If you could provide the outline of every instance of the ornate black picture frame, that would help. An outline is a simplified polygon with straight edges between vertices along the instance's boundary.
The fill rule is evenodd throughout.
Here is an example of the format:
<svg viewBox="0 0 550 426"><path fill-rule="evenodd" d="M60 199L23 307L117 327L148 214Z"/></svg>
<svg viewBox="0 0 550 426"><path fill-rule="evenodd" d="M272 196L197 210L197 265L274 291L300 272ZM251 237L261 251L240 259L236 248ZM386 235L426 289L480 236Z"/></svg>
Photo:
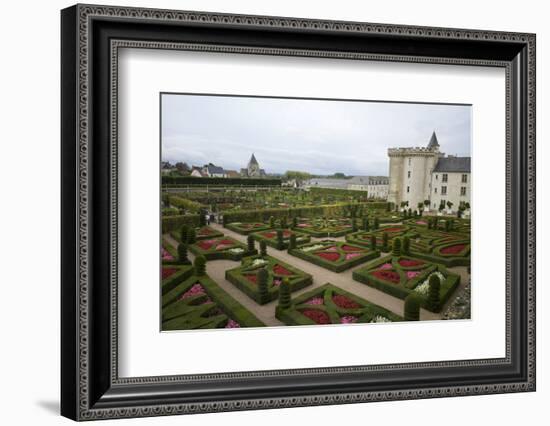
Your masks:
<svg viewBox="0 0 550 426"><path fill-rule="evenodd" d="M301 19L83 5L76 5L61 11L62 46L62 268L61 301L62 339L61 414L75 420L84 420L256 409L528 391L535 391L535 35L531 34ZM370 366L329 366L325 368L177 376L119 378L117 362L117 134L117 52L120 47L193 50L329 58L503 67L506 71L507 144L506 187L506 354L505 358Z"/></svg>

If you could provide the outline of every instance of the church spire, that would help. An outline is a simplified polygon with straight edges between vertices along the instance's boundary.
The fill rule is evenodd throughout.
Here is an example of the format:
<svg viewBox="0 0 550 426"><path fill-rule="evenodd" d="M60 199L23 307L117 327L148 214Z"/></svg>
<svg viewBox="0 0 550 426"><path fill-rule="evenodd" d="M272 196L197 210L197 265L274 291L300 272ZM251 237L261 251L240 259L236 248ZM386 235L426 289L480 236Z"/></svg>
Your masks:
<svg viewBox="0 0 550 426"><path fill-rule="evenodd" d="M438 140L436 135L435 130L434 130L429 142L427 146L428 149L432 149L439 148L439 145Z"/></svg>
<svg viewBox="0 0 550 426"><path fill-rule="evenodd" d="M249 162L249 165L258 165L258 163L255 157L254 153L253 152Z"/></svg>

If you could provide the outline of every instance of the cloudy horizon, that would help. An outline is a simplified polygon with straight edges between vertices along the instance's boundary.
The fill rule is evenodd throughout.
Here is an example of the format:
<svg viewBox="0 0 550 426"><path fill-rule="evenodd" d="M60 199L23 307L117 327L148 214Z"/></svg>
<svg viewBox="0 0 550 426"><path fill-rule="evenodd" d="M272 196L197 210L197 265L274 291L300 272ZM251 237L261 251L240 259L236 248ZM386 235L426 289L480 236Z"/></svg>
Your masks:
<svg viewBox="0 0 550 426"><path fill-rule="evenodd" d="M246 166L253 152L267 174L281 174L288 170L304 171L317 175L331 175L339 172L348 175L388 175L387 148L426 146L433 132L437 134L441 151L447 154L462 156L471 156L471 105L423 104L362 101L337 101L302 99L241 97L208 95L162 94L161 107L162 160L172 163L184 162L191 166L212 163L225 169L238 171Z"/></svg>

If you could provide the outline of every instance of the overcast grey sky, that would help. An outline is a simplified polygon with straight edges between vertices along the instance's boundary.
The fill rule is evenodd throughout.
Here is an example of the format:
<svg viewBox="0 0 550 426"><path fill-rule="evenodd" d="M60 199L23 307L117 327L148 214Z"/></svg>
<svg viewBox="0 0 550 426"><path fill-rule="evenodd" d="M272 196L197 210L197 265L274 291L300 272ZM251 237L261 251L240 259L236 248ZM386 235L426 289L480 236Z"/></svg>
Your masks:
<svg viewBox="0 0 550 426"><path fill-rule="evenodd" d="M283 99L162 94L162 160L201 166L210 162L229 170L238 170L246 166L252 152L267 173L283 173L288 170L306 171L315 174L330 174L341 172L347 175L388 175L387 148L395 147L426 146L435 129L441 150L447 154L470 156L471 122L471 107L451 105Z"/></svg>

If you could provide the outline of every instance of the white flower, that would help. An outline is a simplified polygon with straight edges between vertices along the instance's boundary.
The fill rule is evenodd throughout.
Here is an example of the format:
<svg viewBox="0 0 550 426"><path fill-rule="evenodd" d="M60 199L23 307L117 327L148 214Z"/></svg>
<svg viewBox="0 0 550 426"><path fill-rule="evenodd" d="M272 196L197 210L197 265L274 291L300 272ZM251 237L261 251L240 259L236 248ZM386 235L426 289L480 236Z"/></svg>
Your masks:
<svg viewBox="0 0 550 426"><path fill-rule="evenodd" d="M380 315L377 315L369 322L374 323L388 323L392 322L391 320L385 317Z"/></svg>
<svg viewBox="0 0 550 426"><path fill-rule="evenodd" d="M244 249L240 248L231 248L233 249L229 249L228 251L233 254L239 254L244 252Z"/></svg>
<svg viewBox="0 0 550 426"><path fill-rule="evenodd" d="M266 260L262 259L256 259L252 262L252 266L255 267L257 267L262 266L268 263Z"/></svg>
<svg viewBox="0 0 550 426"><path fill-rule="evenodd" d="M429 289L429 280L432 275L436 276L440 279L441 283L445 281L445 277L442 273L438 271L434 271L420 284L414 289L414 291L422 295L428 295Z"/></svg>
<svg viewBox="0 0 550 426"><path fill-rule="evenodd" d="M325 246L321 244L315 244L317 245L308 246L301 249L302 251L307 252L313 251L324 248Z"/></svg>

